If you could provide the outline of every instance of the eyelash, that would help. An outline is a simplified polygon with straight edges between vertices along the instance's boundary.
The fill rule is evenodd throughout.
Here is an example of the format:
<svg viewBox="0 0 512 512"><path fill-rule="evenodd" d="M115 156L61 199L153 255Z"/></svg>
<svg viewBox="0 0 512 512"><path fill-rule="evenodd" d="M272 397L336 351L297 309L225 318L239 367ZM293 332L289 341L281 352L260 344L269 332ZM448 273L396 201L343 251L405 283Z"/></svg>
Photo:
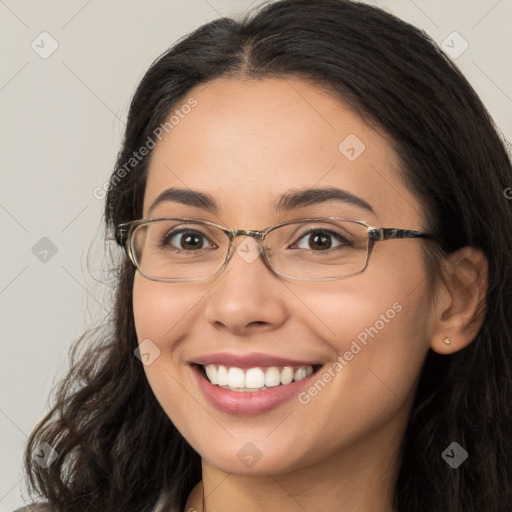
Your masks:
<svg viewBox="0 0 512 512"><path fill-rule="evenodd" d="M307 231L298 235L297 240L303 239L304 237L313 233L317 233L326 234L331 236L342 244L350 246L351 244L348 239L347 239L337 232L328 229L318 228L312 228ZM330 252L328 251L313 251L316 252ZM295 241L293 245L298 244Z"/></svg>

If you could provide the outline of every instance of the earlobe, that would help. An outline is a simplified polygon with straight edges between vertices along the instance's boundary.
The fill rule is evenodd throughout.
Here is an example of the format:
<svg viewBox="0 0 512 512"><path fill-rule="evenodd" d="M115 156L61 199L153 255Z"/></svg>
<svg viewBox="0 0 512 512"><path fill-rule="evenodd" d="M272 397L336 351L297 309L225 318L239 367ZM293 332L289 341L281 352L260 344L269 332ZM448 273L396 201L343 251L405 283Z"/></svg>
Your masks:
<svg viewBox="0 0 512 512"><path fill-rule="evenodd" d="M448 256L445 262L444 271L444 282L440 283L437 292L430 342L431 349L440 354L450 354L458 351L470 344L476 336L482 325L485 316L486 304L486 295L488 284L488 265L486 257L481 250L471 247L464 247Z"/></svg>

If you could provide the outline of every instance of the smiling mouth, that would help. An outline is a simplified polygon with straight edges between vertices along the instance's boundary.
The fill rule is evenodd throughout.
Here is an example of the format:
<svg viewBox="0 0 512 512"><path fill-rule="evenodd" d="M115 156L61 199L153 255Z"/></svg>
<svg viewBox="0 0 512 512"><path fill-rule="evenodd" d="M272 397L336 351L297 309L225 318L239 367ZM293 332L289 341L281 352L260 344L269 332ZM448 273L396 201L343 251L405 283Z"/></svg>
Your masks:
<svg viewBox="0 0 512 512"><path fill-rule="evenodd" d="M203 378L211 384L230 391L247 392L252 392L263 391L280 386L286 386L290 384L301 380L317 372L322 366L322 364L294 366L278 366L243 368L214 364L203 365L195 364Z"/></svg>

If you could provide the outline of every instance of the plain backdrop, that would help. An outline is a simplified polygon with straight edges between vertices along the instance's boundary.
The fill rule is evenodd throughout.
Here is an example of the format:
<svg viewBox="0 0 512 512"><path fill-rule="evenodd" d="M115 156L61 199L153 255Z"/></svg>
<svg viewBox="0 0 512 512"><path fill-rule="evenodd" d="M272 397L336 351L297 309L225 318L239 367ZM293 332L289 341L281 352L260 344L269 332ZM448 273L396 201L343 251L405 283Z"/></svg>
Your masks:
<svg viewBox="0 0 512 512"><path fill-rule="evenodd" d="M103 185L111 173L120 144L131 95L151 62L180 37L216 17L242 14L260 1L232 0L80 0L56 1L0 0L1 67L0 72L1 163L0 214L2 244L0 287L1 336L0 407L0 512L13 510L27 501L21 464L23 448L29 433L47 410L50 390L67 368L69 347L85 329L103 320L109 311L109 287L101 283L108 280L109 261L104 253L102 218L103 201L94 198L93 190ZM426 31L449 52L479 94L507 139L512 140L512 34L510 27L512 4L510 0L381 0L375 3Z"/></svg>

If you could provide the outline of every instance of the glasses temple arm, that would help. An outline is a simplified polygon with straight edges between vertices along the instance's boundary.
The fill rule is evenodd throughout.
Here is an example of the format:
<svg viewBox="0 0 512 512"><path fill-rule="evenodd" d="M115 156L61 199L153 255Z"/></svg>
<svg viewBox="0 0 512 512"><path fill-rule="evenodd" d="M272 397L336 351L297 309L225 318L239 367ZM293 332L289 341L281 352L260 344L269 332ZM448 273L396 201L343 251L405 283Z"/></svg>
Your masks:
<svg viewBox="0 0 512 512"><path fill-rule="evenodd" d="M118 225L115 229L115 239L118 245L122 247L124 247L126 243L126 239L129 231L129 226L122 225Z"/></svg>
<svg viewBox="0 0 512 512"><path fill-rule="evenodd" d="M434 235L413 230L400 229L394 228L378 228L369 232L371 237L374 241L378 241L398 239L423 238L435 240L439 239Z"/></svg>

